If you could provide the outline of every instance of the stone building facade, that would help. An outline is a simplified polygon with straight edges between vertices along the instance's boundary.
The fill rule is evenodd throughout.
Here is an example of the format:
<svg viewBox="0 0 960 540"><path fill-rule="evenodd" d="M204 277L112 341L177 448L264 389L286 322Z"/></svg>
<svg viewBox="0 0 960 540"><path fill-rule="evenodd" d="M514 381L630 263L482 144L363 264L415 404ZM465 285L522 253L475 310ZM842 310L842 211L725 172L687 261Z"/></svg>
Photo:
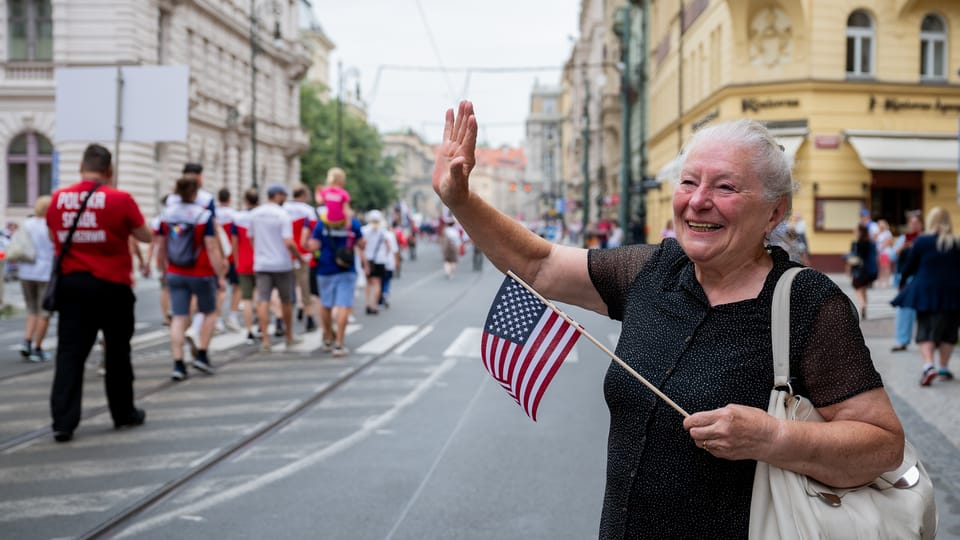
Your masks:
<svg viewBox="0 0 960 540"><path fill-rule="evenodd" d="M118 187L132 193L147 216L156 213L161 195L170 190L185 161L198 161L204 165L204 188L213 191L225 186L235 193L256 184L299 182L299 157L310 141L299 125L299 85L312 61L300 38L299 0L0 0L0 27L5 36L0 42L0 145L5 159L0 171L0 205L7 219L28 215L36 197L56 187L76 180L81 152L88 142L98 142L113 150L115 141L55 142L55 69L71 67L130 65L189 65L189 101L188 138L185 142L119 143ZM252 129L256 125L257 171L254 175ZM256 95L255 122L250 112Z"/></svg>

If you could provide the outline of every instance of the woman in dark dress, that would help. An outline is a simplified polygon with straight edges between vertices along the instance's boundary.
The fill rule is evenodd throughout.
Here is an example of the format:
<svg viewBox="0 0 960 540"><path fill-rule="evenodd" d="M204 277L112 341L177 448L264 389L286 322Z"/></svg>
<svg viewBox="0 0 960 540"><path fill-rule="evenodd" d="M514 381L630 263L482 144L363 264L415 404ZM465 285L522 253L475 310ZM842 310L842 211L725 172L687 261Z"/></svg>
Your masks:
<svg viewBox="0 0 960 540"><path fill-rule="evenodd" d="M921 386L928 386L938 377L949 381L954 378L947 366L958 338L958 326L960 322L960 280L957 275L960 268L960 239L952 233L951 216L943 208L932 208L928 214L926 222L926 233L917 237L910 252L902 275L904 280L912 278L904 289L892 302L896 306L901 306L916 309L918 322L916 338L923 364L920 382ZM934 365L934 353L939 352L939 370Z"/></svg>
<svg viewBox="0 0 960 540"><path fill-rule="evenodd" d="M462 102L456 115L449 109L433 178L433 188L498 270L512 270L547 297L580 306L623 322L616 354L691 414L687 419L665 404L617 364L611 363L603 387L610 412L606 488L600 526L600 538L746 538L748 530L753 478L757 459L808 475L832 486L858 486L901 464L904 445L902 429L865 346L855 308L843 292L827 277L815 271L802 272L794 282L791 305L791 371L795 391L810 398L827 423L777 420L765 412L774 378L770 327L773 288L784 271L793 265L784 250L770 246L766 239L789 216L794 186L788 158L763 125L747 120L718 124L698 131L684 150L682 171L672 199L677 236L660 244L589 250L549 243L470 192L469 175L475 165L477 123L470 102Z"/></svg>
<svg viewBox="0 0 960 540"><path fill-rule="evenodd" d="M878 272L878 260L876 246L869 236L868 227L862 223L857 225L856 232L856 239L852 242L848 260L853 286L860 307L861 319L865 320L867 316L867 290L877 278Z"/></svg>

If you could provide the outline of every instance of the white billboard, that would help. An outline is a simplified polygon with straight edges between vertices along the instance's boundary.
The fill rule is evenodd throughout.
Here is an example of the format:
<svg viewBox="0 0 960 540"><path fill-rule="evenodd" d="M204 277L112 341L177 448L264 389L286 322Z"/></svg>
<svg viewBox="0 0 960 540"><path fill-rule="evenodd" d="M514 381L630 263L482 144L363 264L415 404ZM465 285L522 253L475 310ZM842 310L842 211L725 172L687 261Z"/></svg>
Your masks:
<svg viewBox="0 0 960 540"><path fill-rule="evenodd" d="M118 111L121 127L119 140L137 142L187 141L189 68L185 65L165 66L137 66L58 68L56 72L56 121L55 142L76 141L104 142L116 140Z"/></svg>

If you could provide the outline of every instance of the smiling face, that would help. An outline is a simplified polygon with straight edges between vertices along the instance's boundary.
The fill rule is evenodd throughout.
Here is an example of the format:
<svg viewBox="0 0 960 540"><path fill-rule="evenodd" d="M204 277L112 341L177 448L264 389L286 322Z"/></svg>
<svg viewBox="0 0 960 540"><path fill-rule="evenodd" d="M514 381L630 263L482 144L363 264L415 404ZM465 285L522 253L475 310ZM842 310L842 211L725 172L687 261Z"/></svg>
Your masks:
<svg viewBox="0 0 960 540"><path fill-rule="evenodd" d="M717 140L704 140L692 149L686 160L673 196L673 205L676 236L688 257L700 268L720 271L733 270L760 255L764 248L764 238L782 219L786 205L784 197L776 202L765 201L763 186L752 170L749 150Z"/></svg>

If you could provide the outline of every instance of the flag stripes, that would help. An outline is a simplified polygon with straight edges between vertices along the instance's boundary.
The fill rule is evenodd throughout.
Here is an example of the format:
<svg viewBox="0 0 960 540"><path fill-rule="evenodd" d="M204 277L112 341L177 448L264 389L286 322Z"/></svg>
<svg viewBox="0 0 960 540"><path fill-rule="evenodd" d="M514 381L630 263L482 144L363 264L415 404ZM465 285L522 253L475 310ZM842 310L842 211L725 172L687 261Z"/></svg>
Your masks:
<svg viewBox="0 0 960 540"><path fill-rule="evenodd" d="M548 386L565 358L572 349L580 335L576 328L509 277L504 282L490 311L481 340L481 355L485 368L491 375L521 407L535 422L539 405Z"/></svg>

